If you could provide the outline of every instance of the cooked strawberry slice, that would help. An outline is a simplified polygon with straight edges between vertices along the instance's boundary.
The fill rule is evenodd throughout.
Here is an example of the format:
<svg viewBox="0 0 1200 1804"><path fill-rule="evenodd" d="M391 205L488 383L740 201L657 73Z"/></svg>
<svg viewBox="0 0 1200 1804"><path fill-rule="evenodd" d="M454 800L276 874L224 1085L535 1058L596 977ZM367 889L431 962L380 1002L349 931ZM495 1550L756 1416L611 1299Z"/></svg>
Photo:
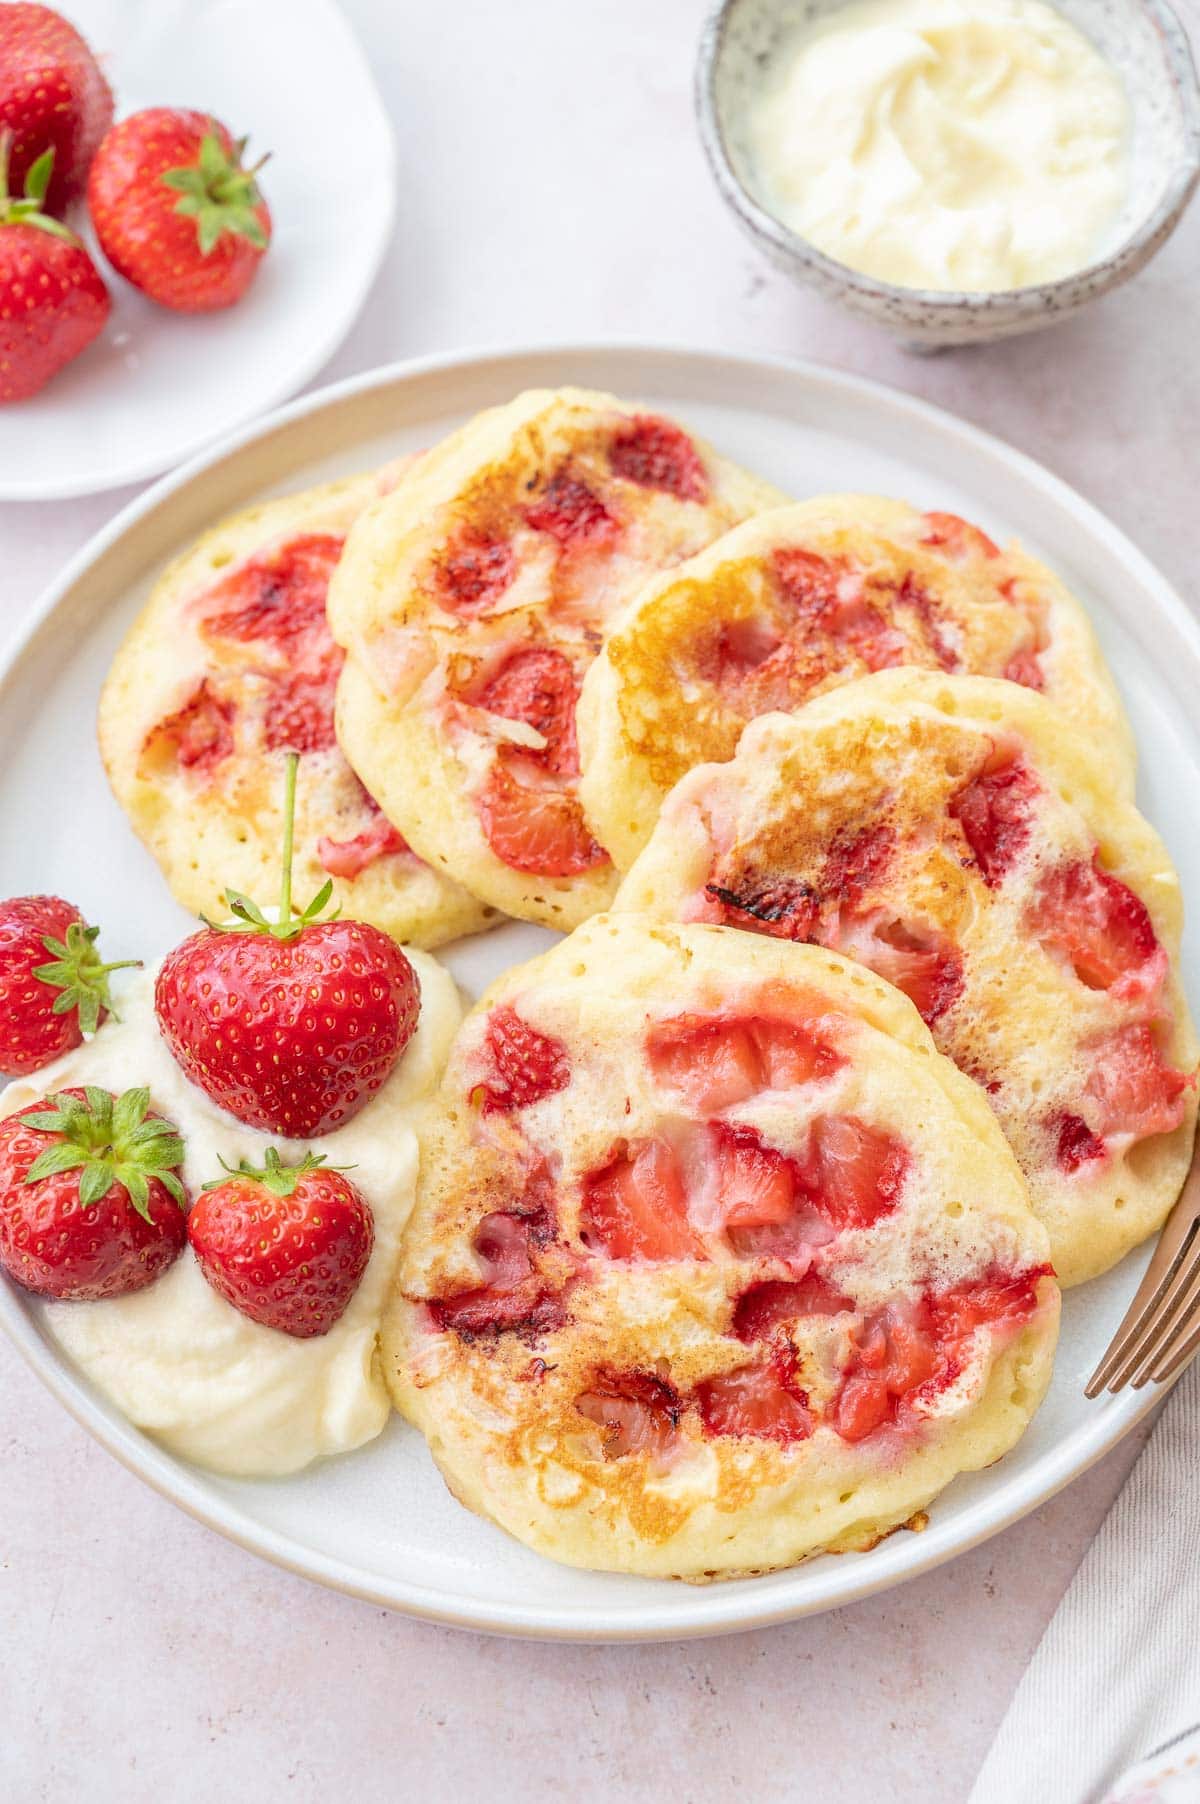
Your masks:
<svg viewBox="0 0 1200 1804"><path fill-rule="evenodd" d="M895 848L895 834L887 824L877 824L836 836L825 857L817 887L822 899L831 903L858 906L870 889L879 883Z"/></svg>
<svg viewBox="0 0 1200 1804"><path fill-rule="evenodd" d="M908 1155L904 1147L889 1134L870 1127L852 1115L830 1115L817 1118L812 1124L807 1151L800 1169L805 1191L814 1208L837 1230L869 1227L896 1208L908 1168Z"/></svg>
<svg viewBox="0 0 1200 1804"><path fill-rule="evenodd" d="M432 1302L428 1307L439 1328L456 1333L465 1340L510 1333L531 1341L561 1328L567 1322L567 1312L562 1296L549 1290L535 1277L509 1291L500 1291L485 1287Z"/></svg>
<svg viewBox="0 0 1200 1804"><path fill-rule="evenodd" d="M296 751L302 755L334 749L336 745L334 711L337 678L341 660L340 655L316 674L301 674L277 681L273 686L267 705L264 726L264 744L269 751Z"/></svg>
<svg viewBox="0 0 1200 1804"><path fill-rule="evenodd" d="M884 1425L896 1421L899 1406L921 1389L950 1379L957 1369L939 1347L935 1317L927 1298L895 1301L869 1314L851 1336L852 1356L833 1406L834 1427L843 1439L853 1442L863 1439Z"/></svg>
<svg viewBox="0 0 1200 1804"><path fill-rule="evenodd" d="M935 1335L942 1341L954 1342L970 1336L980 1327L1011 1329L1030 1320L1038 1308L1038 1280L1050 1273L1051 1267L1042 1266L1017 1274L992 1273L984 1278L965 1282L946 1291L934 1294L929 1300Z"/></svg>
<svg viewBox="0 0 1200 1804"><path fill-rule="evenodd" d="M803 1023L766 1017L754 1017L752 1025L753 1037L759 1053L766 1087L779 1090L799 1087L807 1083L823 1081L844 1065L845 1057L812 1029Z"/></svg>
<svg viewBox="0 0 1200 1804"><path fill-rule="evenodd" d="M774 1257L806 1269L814 1250L834 1238L834 1229L804 1193L794 1161L763 1141L756 1128L714 1121L708 1124L706 1170L702 1194L694 1202L705 1226L724 1231L730 1249L741 1258Z"/></svg>
<svg viewBox="0 0 1200 1804"><path fill-rule="evenodd" d="M948 802L948 814L959 823L985 884L995 888L1022 854L1030 835L1032 803L1039 787L1031 771L1013 756L992 764L962 786Z"/></svg>
<svg viewBox="0 0 1200 1804"><path fill-rule="evenodd" d="M497 757L476 803L483 833L495 856L515 870L554 878L574 876L608 862L608 856L592 837L577 798L566 790L528 786L518 782L502 755Z"/></svg>
<svg viewBox="0 0 1200 1804"><path fill-rule="evenodd" d="M1017 650L1010 658L1003 672L1004 678L1039 692L1044 688L1044 674L1037 651L1032 647L1025 647Z"/></svg>
<svg viewBox="0 0 1200 1804"><path fill-rule="evenodd" d="M696 1386L695 1399L705 1431L712 1436L753 1437L772 1440L785 1445L804 1440L812 1434L814 1424L806 1393L796 1382L794 1354L782 1349L768 1364L748 1364L702 1382Z"/></svg>
<svg viewBox="0 0 1200 1804"><path fill-rule="evenodd" d="M754 1127L713 1122L709 1124L709 1160L715 1186L719 1218L726 1228L732 1230L778 1224L788 1221L795 1212L797 1182L794 1165L784 1154L766 1143Z"/></svg>
<svg viewBox="0 0 1200 1804"><path fill-rule="evenodd" d="M867 1372L858 1372L847 1378L839 1389L833 1405L833 1426L843 1440L853 1443L864 1440L892 1418L893 1403L886 1386L880 1379Z"/></svg>
<svg viewBox="0 0 1200 1804"><path fill-rule="evenodd" d="M773 562L775 578L786 599L806 622L826 624L838 606L840 585L847 574L847 566L799 548L781 548L774 553Z"/></svg>
<svg viewBox="0 0 1200 1804"><path fill-rule="evenodd" d="M681 1094L699 1115L715 1113L755 1095L763 1086L762 1063L749 1020L685 1014L653 1023L646 1037L646 1054L652 1072L659 1083Z"/></svg>
<svg viewBox="0 0 1200 1804"><path fill-rule="evenodd" d="M609 464L615 474L633 483L670 494L681 500L703 504L708 498L709 487L704 465L691 439L671 421L653 415L638 415L614 437L609 450Z"/></svg>
<svg viewBox="0 0 1200 1804"><path fill-rule="evenodd" d="M466 530L451 542L444 555L434 566L434 583L438 604L446 611L468 617L482 615L496 604L516 575L516 559L511 543L479 532Z"/></svg>
<svg viewBox="0 0 1200 1804"><path fill-rule="evenodd" d="M204 678L179 710L165 719L147 736L143 752L155 759L164 754L195 777L206 777L234 752L233 722L235 711L232 701L217 694Z"/></svg>
<svg viewBox="0 0 1200 1804"><path fill-rule="evenodd" d="M947 624L936 602L908 571L895 595L894 606L908 608L919 623L926 646L939 667L948 673L961 668L961 657L947 630Z"/></svg>
<svg viewBox="0 0 1200 1804"><path fill-rule="evenodd" d="M650 1067L659 1082L681 1094L698 1114L707 1115L721 1111L765 1089L789 1089L828 1076L844 1062L842 1056L801 1023L760 1017L711 1017L687 1014L653 1023L647 1036L646 1047Z"/></svg>
<svg viewBox="0 0 1200 1804"><path fill-rule="evenodd" d="M269 644L290 663L314 641L331 643L326 620L326 598L330 580L339 560L344 543L342 535L315 533L299 535L273 552L254 557L230 573L205 595L202 627L206 637Z"/></svg>
<svg viewBox="0 0 1200 1804"><path fill-rule="evenodd" d="M870 670L878 670L903 661L905 647L903 638L880 609L867 600L860 573L843 560L826 559L797 547L776 551L773 561L775 578L785 598L796 611L810 639L814 633L827 633L837 644L862 659Z"/></svg>
<svg viewBox="0 0 1200 1804"><path fill-rule="evenodd" d="M619 522L587 484L563 467L551 478L540 498L525 509L524 517L529 526L554 538L563 549L593 548L613 542L619 531Z"/></svg>
<svg viewBox="0 0 1200 1804"><path fill-rule="evenodd" d="M676 1153L664 1140L654 1139L635 1150L621 1151L604 1166L583 1179L579 1233L584 1245L612 1260L655 1263L704 1257L703 1249L690 1225L682 1175Z"/></svg>
<svg viewBox="0 0 1200 1804"><path fill-rule="evenodd" d="M799 1280L768 1280L751 1285L736 1300L730 1331L740 1340L747 1343L772 1337L778 1329L814 1315L834 1315L855 1309L853 1301L841 1294L819 1273L811 1272Z"/></svg>
<svg viewBox="0 0 1200 1804"><path fill-rule="evenodd" d="M562 652L545 647L530 647L513 652L481 691L477 706L505 718L523 722L545 738L545 749L530 753L549 770L562 776L576 776L580 773L574 716L580 690L572 664Z"/></svg>
<svg viewBox="0 0 1200 1804"><path fill-rule="evenodd" d="M834 626L836 637L873 672L896 666L904 661L907 648L904 638L881 611L862 598L854 602L847 602L840 607Z"/></svg>
<svg viewBox="0 0 1200 1804"><path fill-rule="evenodd" d="M1105 1157L1106 1151L1103 1141L1095 1135L1081 1117L1066 1111L1062 1111L1052 1116L1048 1125L1054 1137L1056 1157L1059 1164L1066 1171L1073 1172L1090 1162Z"/></svg>
<svg viewBox="0 0 1200 1804"><path fill-rule="evenodd" d="M1090 1111L1092 1128L1104 1138L1127 1134L1137 1138L1169 1132L1179 1125L1186 1111L1183 1093L1195 1082L1188 1074L1165 1065L1151 1028L1143 1024L1129 1024L1084 1045L1080 1051L1091 1066L1084 1095L1096 1107Z"/></svg>
<svg viewBox="0 0 1200 1804"><path fill-rule="evenodd" d="M409 851L407 843L381 812L376 811L369 826L353 838L337 842L327 835L318 839L317 854L321 865L330 875L350 880L356 877L382 857Z"/></svg>
<svg viewBox="0 0 1200 1804"><path fill-rule="evenodd" d="M876 914L858 917L851 913L840 918L832 947L845 951L908 995L928 1025L932 1025L959 998L964 980L962 955L938 932Z"/></svg>
<svg viewBox="0 0 1200 1804"><path fill-rule="evenodd" d="M1156 989L1166 973L1166 957L1157 940L1148 910L1138 896L1124 884L1100 868L1096 854L1090 865L1081 860L1057 867L1044 877L1030 910L1030 926L1043 945L1067 958L1082 984L1093 990L1112 990L1117 996L1132 996Z"/></svg>
<svg viewBox="0 0 1200 1804"><path fill-rule="evenodd" d="M528 1107L569 1085L571 1074L566 1045L556 1037L540 1033L526 1022L513 1007L503 1004L490 1012L483 1045L484 1077L470 1092L485 1114Z"/></svg>
<svg viewBox="0 0 1200 1804"><path fill-rule="evenodd" d="M981 1326L1006 1334L1030 1319L1038 1307L1037 1284L1051 1268L1042 1266L1019 1274L995 1272L925 1297L892 1302L866 1316L851 1335L852 1356L833 1406L833 1425L845 1441L859 1441L896 1418L915 1401L944 1388L958 1377L966 1342Z"/></svg>
<svg viewBox="0 0 1200 1804"><path fill-rule="evenodd" d="M528 1213L517 1211L493 1212L482 1218L474 1234L473 1249L483 1271L484 1283L429 1301L430 1312L437 1325L466 1337L505 1332L545 1332L562 1325L565 1315L561 1298L553 1294L534 1267L534 1250L553 1241L557 1230L552 1209L543 1203Z"/></svg>
<svg viewBox="0 0 1200 1804"><path fill-rule="evenodd" d="M1002 554L995 542L978 527L951 513L934 511L925 514L923 520L924 531L919 543L937 548L956 561L964 561L971 556L982 556L990 559L999 558Z"/></svg>
<svg viewBox="0 0 1200 1804"><path fill-rule="evenodd" d="M804 697L796 689L798 665L796 648L759 617L722 624L708 643L702 641L694 654L693 663L697 676L718 689L730 707L746 719L768 712L788 709ZM811 685L810 677L802 682L805 689Z"/></svg>
<svg viewBox="0 0 1200 1804"><path fill-rule="evenodd" d="M666 1454L675 1438L684 1405L676 1388L667 1381L649 1372L604 1370L596 1373L589 1388L574 1399L577 1412L602 1428L602 1447L605 1459L616 1459L635 1453L654 1457Z"/></svg>
<svg viewBox="0 0 1200 1804"><path fill-rule="evenodd" d="M780 650L789 650L780 636L766 620L753 615L747 618L722 623L713 639L701 647L696 656L696 664L701 674L719 688L739 688Z"/></svg>
<svg viewBox="0 0 1200 1804"><path fill-rule="evenodd" d="M814 936L820 920L820 899L814 887L797 879L782 878L755 883L741 882L735 887L714 880L706 884L704 893L721 907L726 922L737 927L786 940L807 942Z"/></svg>

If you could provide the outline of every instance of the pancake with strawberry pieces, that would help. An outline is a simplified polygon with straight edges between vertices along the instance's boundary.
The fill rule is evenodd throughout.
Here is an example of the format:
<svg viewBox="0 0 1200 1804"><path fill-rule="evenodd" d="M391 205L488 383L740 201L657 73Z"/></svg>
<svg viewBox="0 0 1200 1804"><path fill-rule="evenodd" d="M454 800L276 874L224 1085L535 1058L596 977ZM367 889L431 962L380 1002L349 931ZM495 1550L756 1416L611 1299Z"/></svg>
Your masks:
<svg viewBox="0 0 1200 1804"><path fill-rule="evenodd" d="M751 513L779 502L779 493L725 461L670 420L599 393L536 390L478 416L424 456L404 486L370 508L356 525L330 591L329 618L348 656L338 689L338 734L343 747L388 816L422 856L509 914L566 929L606 904L616 875L579 807L575 709L581 683L607 624L647 576L684 560Z"/></svg>
<svg viewBox="0 0 1200 1804"><path fill-rule="evenodd" d="M617 907L667 920L712 920L785 941L821 943L857 959L908 992L942 1052L982 1085L1024 1171L1062 1283L1076 1284L1105 1271L1162 1224L1188 1169L1195 1126L1197 1044L1178 972L1182 912L1178 878L1164 845L1114 780L1108 746L1083 739L1041 696L1002 680L887 671L828 693L793 716L770 715L749 726L731 763L698 767L668 797L654 835L622 885Z"/></svg>
<svg viewBox="0 0 1200 1804"><path fill-rule="evenodd" d="M299 752L294 875L298 893L310 895L329 879L345 914L371 922L401 941L431 947L482 928L495 917L458 885L420 860L389 822L337 747L334 729L334 692L343 657L328 629L324 607L328 586L351 524L365 506L401 479L402 465L264 504L217 525L167 569L118 652L102 694L99 719L100 748L116 797L159 864L175 896L190 912L222 918L226 887L253 895L274 886L282 828L283 773L287 751Z"/></svg>
<svg viewBox="0 0 1200 1804"><path fill-rule="evenodd" d="M424 1139L421 1185L383 1338L385 1372L399 1406L423 1431L454 1495L542 1553L577 1566L700 1581L786 1566L819 1550L865 1549L921 1512L957 1473L991 1464L1019 1439L1046 1389L1057 1331L1058 1293L1021 1176L980 1091L937 1054L914 1008L893 988L819 948L790 948L711 926L659 928L631 917L599 916L534 963L506 974L462 1026Z"/></svg>
<svg viewBox="0 0 1200 1804"><path fill-rule="evenodd" d="M950 514L921 512L905 503L868 495L828 495L760 514L679 568L648 582L612 631L585 679L579 710L583 807L618 867L627 869L648 839L663 799L676 780L697 764L731 758L746 722L773 709L791 710L833 686L887 667L909 665L956 673L1002 676L1043 693L1107 746L1115 782L1131 791L1136 754L1122 707L1082 607L1053 573L1014 545L1003 551L978 528Z"/></svg>

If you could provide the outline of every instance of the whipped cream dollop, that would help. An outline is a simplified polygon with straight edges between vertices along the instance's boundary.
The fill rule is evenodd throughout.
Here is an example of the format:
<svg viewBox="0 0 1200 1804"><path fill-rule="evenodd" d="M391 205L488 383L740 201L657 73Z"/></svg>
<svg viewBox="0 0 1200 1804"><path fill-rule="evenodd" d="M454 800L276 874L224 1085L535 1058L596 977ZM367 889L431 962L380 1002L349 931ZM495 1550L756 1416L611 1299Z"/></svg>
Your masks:
<svg viewBox="0 0 1200 1804"><path fill-rule="evenodd" d="M827 254L857 271L900 285L941 290L1000 291L1056 279L1085 267L1102 253L1129 191L1130 106L1116 72L1076 27L1043 0L853 0L831 13L784 34L760 87L748 100L742 131L759 203Z"/></svg>
<svg viewBox="0 0 1200 1804"><path fill-rule="evenodd" d="M107 1301L38 1303L47 1329L86 1375L131 1421L182 1457L225 1474L262 1477L293 1473L321 1455L350 1451L378 1435L391 1409L377 1356L377 1335L418 1179L415 1115L439 1079L462 1011L454 980L431 956L407 950L422 989L418 1027L406 1051L377 1095L344 1128L304 1143L262 1133L227 1115L183 1075L158 1031L153 1008L154 972L140 975L119 998L121 1021L109 1020L89 1041L29 1078L12 1084L0 1095L0 1113L7 1114L69 1085L93 1084L115 1091L148 1085L152 1108L175 1123L185 1142L184 1181L190 1196L244 1158L261 1166L266 1147L276 1145L287 1164L311 1148L346 1172L372 1207L375 1234L371 1260L345 1312L328 1334L303 1341L254 1322L220 1297L204 1277L190 1247L147 1289Z"/></svg>

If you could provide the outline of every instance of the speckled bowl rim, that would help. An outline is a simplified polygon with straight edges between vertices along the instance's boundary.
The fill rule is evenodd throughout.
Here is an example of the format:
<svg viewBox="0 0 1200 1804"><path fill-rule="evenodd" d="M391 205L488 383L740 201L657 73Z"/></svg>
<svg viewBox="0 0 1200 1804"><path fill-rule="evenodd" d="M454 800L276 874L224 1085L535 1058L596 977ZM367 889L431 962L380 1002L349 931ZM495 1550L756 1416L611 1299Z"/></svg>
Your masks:
<svg viewBox="0 0 1200 1804"><path fill-rule="evenodd" d="M1185 140L1184 154L1169 179L1159 203L1117 251L1053 282L1002 290L950 290L909 287L872 278L831 257L761 206L738 177L727 147L716 100L716 79L732 9L743 0L719 0L702 28L695 73L694 100L702 145L721 196L754 236L778 252L862 301L892 307L900 321L907 310L921 310L927 325L935 325L934 314L947 324L966 315L1002 310L1010 317L1048 318L1107 290L1138 268L1170 234L1200 181L1200 82L1185 27L1167 0L1138 0L1158 29L1180 102Z"/></svg>

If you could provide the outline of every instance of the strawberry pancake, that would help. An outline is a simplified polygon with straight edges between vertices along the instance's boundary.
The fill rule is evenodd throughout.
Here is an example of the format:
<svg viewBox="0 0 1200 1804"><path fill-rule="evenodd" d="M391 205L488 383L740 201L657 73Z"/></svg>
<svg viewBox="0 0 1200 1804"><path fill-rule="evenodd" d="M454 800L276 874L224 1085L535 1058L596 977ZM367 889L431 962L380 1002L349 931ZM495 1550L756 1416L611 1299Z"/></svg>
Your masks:
<svg viewBox="0 0 1200 1804"><path fill-rule="evenodd" d="M263 504L216 526L166 571L117 654L102 696L98 725L102 755L116 796L161 867L174 894L190 912L223 917L225 887L253 894L273 885L281 837L284 760L289 749L299 752L295 878L298 892L309 895L329 878L345 913L374 923L400 940L430 947L479 929L492 918L487 909L412 853L347 763L334 738L334 693L342 656L325 623L325 595L350 525L366 504L398 479L399 467Z"/></svg>
<svg viewBox="0 0 1200 1804"><path fill-rule="evenodd" d="M583 803L594 828L620 868L627 868L648 838L665 795L677 779L698 763L731 758L746 722L768 711L794 709L824 690L888 666L911 665L951 672L1004 676L1047 695L1084 730L1103 739L1121 787L1132 787L1135 748L1121 705L1083 610L1056 575L1014 546L1002 552L981 530L949 514L919 512L905 503L872 496L830 494L761 515L736 529L687 564L648 583L614 629L586 678L579 708Z"/></svg>
<svg viewBox="0 0 1200 1804"><path fill-rule="evenodd" d="M423 457L403 487L370 508L356 525L330 591L329 615L334 634L349 656L338 689L338 734L347 755L397 827L422 856L505 913L565 929L606 905L616 878L579 805L575 709L581 683L608 622L647 576L689 557L737 522L781 499L778 493L720 458L671 421L599 393L534 391L478 416Z"/></svg>
<svg viewBox="0 0 1200 1804"><path fill-rule="evenodd" d="M631 917L599 916L540 959L503 977L463 1025L424 1140L420 1189L383 1338L385 1370L399 1406L422 1429L454 1495L542 1553L574 1565L697 1581L783 1567L819 1550L865 1549L918 1514L957 1473L992 1463L1019 1439L1047 1387L1057 1327L1058 1297L1044 1233L982 1093L938 1054L914 1009L897 991L819 948L789 948L712 926L655 927Z"/></svg>
<svg viewBox="0 0 1200 1804"><path fill-rule="evenodd" d="M747 728L733 762L694 769L669 796L653 838L623 884L618 906L662 919L719 921L777 939L821 943L859 960L906 991L928 1023L938 1047L981 1084L1022 1166L1063 1284L1079 1283L1106 1270L1159 1226L1175 1199L1188 1166L1196 1116L1196 1041L1178 974L1181 910L1178 878L1162 842L1125 796L1106 745L1083 739L1040 695L1001 680L902 670L879 673L824 695L793 716L771 714Z"/></svg>

